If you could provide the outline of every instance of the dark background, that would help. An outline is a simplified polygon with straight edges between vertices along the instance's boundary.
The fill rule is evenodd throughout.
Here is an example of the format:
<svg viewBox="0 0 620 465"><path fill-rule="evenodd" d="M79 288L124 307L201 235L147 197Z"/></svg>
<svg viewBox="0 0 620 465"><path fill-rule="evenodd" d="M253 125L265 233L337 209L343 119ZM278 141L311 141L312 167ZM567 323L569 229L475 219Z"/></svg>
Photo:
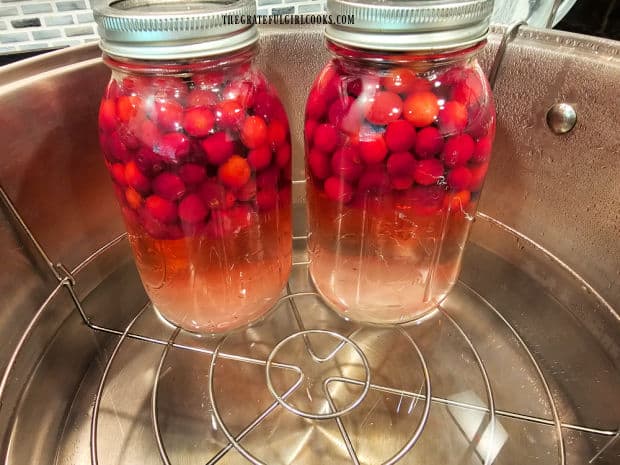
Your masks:
<svg viewBox="0 0 620 465"><path fill-rule="evenodd" d="M610 38L616 40L620 40L620 0L579 0L569 13L556 27L558 29L579 33Z"/></svg>
<svg viewBox="0 0 620 465"><path fill-rule="evenodd" d="M620 0L579 0L567 15L555 28L578 33L610 38L616 40L620 40ZM0 65L2 65L42 53L43 52L29 52L0 56Z"/></svg>

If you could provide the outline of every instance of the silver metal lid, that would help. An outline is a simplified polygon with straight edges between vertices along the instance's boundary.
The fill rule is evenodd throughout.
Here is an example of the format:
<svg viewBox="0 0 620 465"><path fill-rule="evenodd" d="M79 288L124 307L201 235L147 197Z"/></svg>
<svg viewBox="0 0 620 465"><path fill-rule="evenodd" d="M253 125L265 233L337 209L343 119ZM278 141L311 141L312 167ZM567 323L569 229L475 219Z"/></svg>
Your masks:
<svg viewBox="0 0 620 465"><path fill-rule="evenodd" d="M98 0L94 7L94 16L97 23L101 40L100 47L104 52L114 56L155 60L189 58L227 53L250 45L258 40L258 32L255 24L243 24L240 20L256 14L255 0L214 0L210 1L146 0Z"/></svg>
<svg viewBox="0 0 620 465"><path fill-rule="evenodd" d="M331 24L326 27L325 34L328 39L341 44L375 50L392 50L396 51L417 50L432 50L461 47L474 44L484 39L488 32L490 20L493 10L493 0L327 0L327 10L334 18L338 15L350 15L354 20L354 24Z"/></svg>

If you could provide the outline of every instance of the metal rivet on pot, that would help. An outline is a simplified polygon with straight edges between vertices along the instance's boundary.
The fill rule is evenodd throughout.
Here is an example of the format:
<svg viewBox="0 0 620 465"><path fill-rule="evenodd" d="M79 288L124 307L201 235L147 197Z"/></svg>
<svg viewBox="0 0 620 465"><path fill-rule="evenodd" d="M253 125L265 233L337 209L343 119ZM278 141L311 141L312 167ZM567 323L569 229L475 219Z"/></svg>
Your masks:
<svg viewBox="0 0 620 465"><path fill-rule="evenodd" d="M547 124L551 131L559 135L569 133L574 127L577 120L577 115L575 109L570 104L564 103L554 104L547 112Z"/></svg>

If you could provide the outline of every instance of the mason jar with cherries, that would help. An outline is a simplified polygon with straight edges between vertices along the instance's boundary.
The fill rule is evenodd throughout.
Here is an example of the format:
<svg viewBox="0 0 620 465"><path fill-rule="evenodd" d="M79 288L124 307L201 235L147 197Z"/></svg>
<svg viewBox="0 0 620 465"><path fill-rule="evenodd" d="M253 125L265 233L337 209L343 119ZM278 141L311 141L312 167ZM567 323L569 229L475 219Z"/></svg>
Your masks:
<svg viewBox="0 0 620 465"><path fill-rule="evenodd" d="M112 69L112 77L104 93L99 112L99 135L105 162L112 179L140 276L155 309L168 321L192 332L217 333L241 327L263 316L278 299L287 280L291 265L291 147L287 115L274 89L252 62L256 52L256 26L220 24L224 14L254 14L254 1L222 5L215 10L196 5L177 11L155 4L147 8L122 8L117 1L96 9L105 63ZM166 16L166 21L151 20L156 13Z"/></svg>
<svg viewBox="0 0 620 465"><path fill-rule="evenodd" d="M457 281L463 253L488 168L495 131L495 110L489 84L475 57L484 45L493 1L407 1L390 4L360 1L328 0L328 10L334 15L350 12L362 20L353 25L326 27L326 44L333 57L318 76L307 97L305 129L310 274L315 287L329 305L349 319L373 323L405 323L435 310Z"/></svg>

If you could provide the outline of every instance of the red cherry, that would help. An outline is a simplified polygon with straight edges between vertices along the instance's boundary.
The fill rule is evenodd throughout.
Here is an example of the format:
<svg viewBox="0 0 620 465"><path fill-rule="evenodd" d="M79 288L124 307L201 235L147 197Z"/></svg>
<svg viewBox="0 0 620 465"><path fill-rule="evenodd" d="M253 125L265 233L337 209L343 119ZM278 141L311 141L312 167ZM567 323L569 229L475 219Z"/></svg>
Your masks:
<svg viewBox="0 0 620 465"><path fill-rule="evenodd" d="M183 107L177 102L173 100L157 100L154 104L154 119L159 126L161 128L165 131L176 131L180 129L183 118Z"/></svg>
<svg viewBox="0 0 620 465"><path fill-rule="evenodd" d="M324 115L327 109L327 103L326 99L316 88L312 88L307 99L306 108L306 114L310 119L320 120Z"/></svg>
<svg viewBox="0 0 620 465"><path fill-rule="evenodd" d="M159 196L155 195L151 195L146 200L145 206L147 210L153 218L164 223L170 223L176 221L177 217L177 208L174 203Z"/></svg>
<svg viewBox="0 0 620 465"><path fill-rule="evenodd" d="M431 125L439 115L439 106L437 96L431 92L419 92L412 94L405 100L403 110L404 118L416 127L423 127Z"/></svg>
<svg viewBox="0 0 620 465"><path fill-rule="evenodd" d="M272 155L270 148L265 145L252 150L248 153L247 160L250 166L255 170L260 170L266 168L271 163Z"/></svg>
<svg viewBox="0 0 620 465"><path fill-rule="evenodd" d="M408 152L399 152L389 155L387 162L387 171L390 177L412 177L416 166L416 159Z"/></svg>
<svg viewBox="0 0 620 465"><path fill-rule="evenodd" d="M344 96L333 101L329 107L328 114L328 119L331 124L338 126L341 124L342 120L348 112L350 108L354 101L352 97L348 96Z"/></svg>
<svg viewBox="0 0 620 465"><path fill-rule="evenodd" d="M331 158L331 168L334 175L342 178L349 182L354 181L359 178L363 171L363 165L362 165L358 149L351 146L344 146L336 151Z"/></svg>
<svg viewBox="0 0 620 465"><path fill-rule="evenodd" d="M390 179L384 169L368 169L360 178L358 182L358 190L364 192L370 191L379 192L386 191L390 186Z"/></svg>
<svg viewBox="0 0 620 465"><path fill-rule="evenodd" d="M220 184L212 179L208 179L199 187L198 192L205 206L211 209L223 209L228 208L234 204L235 198L233 194L229 192Z"/></svg>
<svg viewBox="0 0 620 465"><path fill-rule="evenodd" d="M399 95L392 92L381 91L374 94L373 102L366 117L369 122L376 125L385 125L400 118L403 108L403 103Z"/></svg>
<svg viewBox="0 0 620 465"><path fill-rule="evenodd" d="M206 170L204 166L192 163L188 163L180 167L179 171L179 175L183 182L188 185L196 185L201 183L205 179L206 175Z"/></svg>
<svg viewBox="0 0 620 465"><path fill-rule="evenodd" d="M209 109L202 107L194 107L185 112L183 120L183 127L188 134L194 137L204 137L208 135L215 123L215 118L213 114Z"/></svg>
<svg viewBox="0 0 620 465"><path fill-rule="evenodd" d="M457 191L468 189L471 183L472 179L472 175L469 169L463 166L458 166L448 172L447 179L448 185L453 189Z"/></svg>
<svg viewBox="0 0 620 465"><path fill-rule="evenodd" d="M353 198L353 190L352 186L343 179L336 177L331 177L324 181L324 190L327 197L334 201L340 202L346 204L350 202Z"/></svg>
<svg viewBox="0 0 620 465"><path fill-rule="evenodd" d="M320 124L315 128L313 140L315 147L325 152L329 152L333 151L336 147L339 141L339 134L337 130L333 125L329 124Z"/></svg>
<svg viewBox="0 0 620 465"><path fill-rule="evenodd" d="M113 163L110 167L111 176L114 182L123 187L127 184L125 176L125 166L121 163Z"/></svg>
<svg viewBox="0 0 620 465"><path fill-rule="evenodd" d="M195 194L190 194L183 199L179 204L178 210L178 214L181 221L194 224L202 221L206 218L208 211L199 195Z"/></svg>
<svg viewBox="0 0 620 465"><path fill-rule="evenodd" d="M274 208L277 204L278 195L276 188L269 188L267 189L259 190L256 195L256 199L258 208L262 210L266 210Z"/></svg>
<svg viewBox="0 0 620 465"><path fill-rule="evenodd" d="M254 87L251 82L243 80L232 81L223 91L222 94L223 99L230 100L236 100L244 107L251 107L254 99Z"/></svg>
<svg viewBox="0 0 620 465"><path fill-rule="evenodd" d="M426 216L435 214L442 210L445 195L445 191L443 187L439 186L415 186L406 193L406 200L416 215Z"/></svg>
<svg viewBox="0 0 620 465"><path fill-rule="evenodd" d="M227 128L233 128L239 126L243 120L245 113L243 108L237 100L225 100L216 105L215 115L221 126Z"/></svg>
<svg viewBox="0 0 620 465"><path fill-rule="evenodd" d="M145 173L151 175L158 172L163 168L164 164L164 160L157 154L148 146L142 146L138 151L135 156L135 161L140 169Z"/></svg>
<svg viewBox="0 0 620 465"><path fill-rule="evenodd" d="M270 168L263 170L256 175L256 184L258 188L262 190L265 189L275 188L278 184L280 176L280 170L275 166L271 166Z"/></svg>
<svg viewBox="0 0 620 465"><path fill-rule="evenodd" d="M411 85L410 93L429 92L433 89L433 83L430 81L422 77L416 77L416 78Z"/></svg>
<svg viewBox="0 0 620 465"><path fill-rule="evenodd" d="M127 126L120 126L117 130L118 137L121 141L128 149L133 150L137 150L141 145L140 141L136 134ZM135 124L130 124L131 127L136 126Z"/></svg>
<svg viewBox="0 0 620 465"><path fill-rule="evenodd" d="M155 152L165 159L172 162L177 162L188 155L191 149L191 142L189 138L182 133L176 132L168 133L162 136L158 145L155 149Z"/></svg>
<svg viewBox="0 0 620 465"><path fill-rule="evenodd" d="M416 132L414 127L406 120L397 120L388 124L385 134L385 139L387 146L391 151L396 152L407 151L414 146L416 138Z"/></svg>
<svg viewBox="0 0 620 465"><path fill-rule="evenodd" d="M256 197L257 187L256 182L251 178L247 183L235 192L235 196L238 200L243 201L249 201Z"/></svg>
<svg viewBox="0 0 620 465"><path fill-rule="evenodd" d="M110 131L114 130L117 124L116 115L116 105L113 99L105 99L101 101L99 112L99 125L102 129L106 131Z"/></svg>
<svg viewBox="0 0 620 465"><path fill-rule="evenodd" d="M235 144L233 139L229 136L227 132L218 132L201 141L201 145L206 154L207 161L211 164L216 165L220 165L226 161L235 151Z"/></svg>
<svg viewBox="0 0 620 465"><path fill-rule="evenodd" d="M138 110L141 106L141 99L136 96L122 96L117 99L116 106L117 115L120 121L126 123L137 115Z"/></svg>
<svg viewBox="0 0 620 465"><path fill-rule="evenodd" d="M390 156L387 161L387 170L390 177L391 185L398 190L407 190L413 183L413 175L416 164L415 158L409 152L399 152L391 155Z"/></svg>
<svg viewBox="0 0 620 465"><path fill-rule="evenodd" d="M140 170L137 165L135 161L131 161L125 165L125 177L127 184L135 189L140 192L144 193L148 192L150 188L150 184L148 179Z"/></svg>
<svg viewBox="0 0 620 465"><path fill-rule="evenodd" d="M274 97L274 102L273 111L269 114L267 114L266 121L270 122L276 120L284 121L288 121L288 117L283 105L277 97Z"/></svg>
<svg viewBox="0 0 620 465"><path fill-rule="evenodd" d="M446 167L453 167L465 164L473 155L475 147L474 140L468 134L462 134L451 138L446 142L442 154L442 158Z"/></svg>
<svg viewBox="0 0 620 465"><path fill-rule="evenodd" d="M472 177L468 189L474 192L480 191L483 185L488 169L488 163L478 165L469 167L469 170Z"/></svg>
<svg viewBox="0 0 620 465"><path fill-rule="evenodd" d="M185 193L185 185L179 176L168 172L164 172L156 177L153 181L152 185L154 193L165 199L174 201L182 197Z"/></svg>
<svg viewBox="0 0 620 465"><path fill-rule="evenodd" d="M484 86L482 81L474 71L467 71L458 78L458 82L454 83L451 94L451 99L459 102L465 105L470 106L477 104L484 91Z"/></svg>
<svg viewBox="0 0 620 465"><path fill-rule="evenodd" d="M415 81L417 77L415 72L406 68L394 68L388 72L388 74L382 79L382 83L386 90L396 93L408 93L412 91Z"/></svg>
<svg viewBox="0 0 620 465"><path fill-rule="evenodd" d="M234 189L238 189L249 181L251 174L251 170L247 160L238 155L232 155L226 162L219 167L218 172L218 177L223 184Z"/></svg>
<svg viewBox="0 0 620 465"><path fill-rule="evenodd" d="M244 120L241 130L241 140L245 146L251 149L256 148L264 144L267 140L267 125L264 120L264 119L259 116L250 116Z"/></svg>
<svg viewBox="0 0 620 465"><path fill-rule="evenodd" d="M365 163L370 164L380 163L385 157L388 151L386 143L382 135L377 133L373 133L360 136L363 138L359 143L361 157Z"/></svg>
<svg viewBox="0 0 620 465"><path fill-rule="evenodd" d="M465 80L468 70L462 66L453 66L448 68L446 72L439 76L440 82L445 85L449 85L452 86L456 84Z"/></svg>
<svg viewBox="0 0 620 465"><path fill-rule="evenodd" d="M484 109L481 109L474 114L470 114L470 126L467 131L471 136L476 138L489 137L494 140L496 128L496 117L494 109L492 107L488 107Z"/></svg>
<svg viewBox="0 0 620 465"><path fill-rule="evenodd" d="M127 147L122 141L120 135L116 130L107 136L107 151L110 153L106 154L114 160L128 161L132 158L132 154Z"/></svg>
<svg viewBox="0 0 620 465"><path fill-rule="evenodd" d="M483 163L489 160L491 154L493 141L491 137L487 136L481 138L476 142L473 155L471 161L475 163Z"/></svg>
<svg viewBox="0 0 620 465"><path fill-rule="evenodd" d="M446 196L444 200L444 208L449 208L453 212L459 212L463 211L469 203L471 199L471 194L468 190L464 190L458 192L451 195Z"/></svg>
<svg viewBox="0 0 620 465"><path fill-rule="evenodd" d="M153 147L158 142L161 137L159 130L155 124L151 120L146 119L140 123L137 129L136 134L137 138L144 146Z"/></svg>
<svg viewBox="0 0 620 465"><path fill-rule="evenodd" d="M417 165L414 174L414 179L416 183L426 186L435 184L443 177L444 171L443 164L439 160L432 158L434 159L428 159L420 160Z"/></svg>
<svg viewBox="0 0 620 465"><path fill-rule="evenodd" d="M304 135L306 143L309 144L313 137L316 128L318 124L315 120L309 119L305 121L304 131Z"/></svg>
<svg viewBox="0 0 620 465"><path fill-rule="evenodd" d="M287 119L286 113L281 103L277 97L268 91L263 91L256 94L252 108L255 115L263 118L267 121L278 120L286 121Z"/></svg>
<svg viewBox="0 0 620 465"><path fill-rule="evenodd" d="M192 90L187 98L187 105L190 107L210 107L215 105L219 101L217 94L209 90L195 89Z"/></svg>
<svg viewBox="0 0 620 465"><path fill-rule="evenodd" d="M322 152L316 149L312 149L309 153L307 158L310 171L318 180L323 180L330 176L331 172L330 163L329 157Z"/></svg>
<svg viewBox="0 0 620 465"><path fill-rule="evenodd" d="M430 158L441 152L444 146L443 138L439 130L433 127L427 127L417 133L415 144L415 153L420 159Z"/></svg>
<svg viewBox="0 0 620 465"><path fill-rule="evenodd" d="M340 92L340 77L334 66L327 66L318 77L315 86L328 103L329 102L337 97Z"/></svg>
<svg viewBox="0 0 620 465"><path fill-rule="evenodd" d="M137 210L141 207L143 200L142 196L136 190L129 186L125 191L124 195L128 205L133 209Z"/></svg>
<svg viewBox="0 0 620 465"><path fill-rule="evenodd" d="M468 119L468 113L466 107L462 104L456 101L451 101L446 103L439 113L439 126L443 134L451 134L459 132L463 130L467 127Z"/></svg>
<svg viewBox="0 0 620 465"><path fill-rule="evenodd" d="M216 88L216 90L225 82L228 80L226 74L222 71L209 70L209 71L201 73L195 73L192 77L192 82L195 89L208 90L212 88Z"/></svg>
<svg viewBox="0 0 620 465"><path fill-rule="evenodd" d="M106 136L100 133L102 148L107 160L114 162L118 161L125 162L129 161L133 158L133 154L122 141L118 133L114 132Z"/></svg>
<svg viewBox="0 0 620 465"><path fill-rule="evenodd" d="M288 135L288 131L286 126L281 121L275 120L268 125L267 130L267 140L269 145L273 148L279 147L285 143L287 139Z"/></svg>
<svg viewBox="0 0 620 465"><path fill-rule="evenodd" d="M290 144L287 144L282 146L277 149L275 157L277 166L281 168L285 168L290 163L291 159L292 152Z"/></svg>

